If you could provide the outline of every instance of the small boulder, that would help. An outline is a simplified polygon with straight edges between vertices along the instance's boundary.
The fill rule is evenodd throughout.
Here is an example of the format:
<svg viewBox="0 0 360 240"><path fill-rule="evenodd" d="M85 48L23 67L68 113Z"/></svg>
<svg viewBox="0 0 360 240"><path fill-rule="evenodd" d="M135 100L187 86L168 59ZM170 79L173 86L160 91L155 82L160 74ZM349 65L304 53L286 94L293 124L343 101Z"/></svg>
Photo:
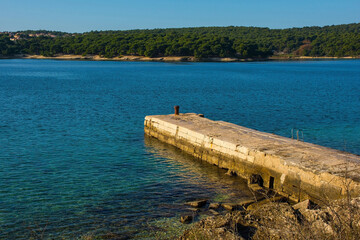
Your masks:
<svg viewBox="0 0 360 240"><path fill-rule="evenodd" d="M197 208L189 208L187 209L193 213L197 213L201 211Z"/></svg>
<svg viewBox="0 0 360 240"><path fill-rule="evenodd" d="M210 203L209 208L210 209L218 209L221 205L218 203Z"/></svg>
<svg viewBox="0 0 360 240"><path fill-rule="evenodd" d="M223 208L224 208L229 211L232 211L238 209L239 205L234 203L224 203L222 204Z"/></svg>
<svg viewBox="0 0 360 240"><path fill-rule="evenodd" d="M220 214L216 211L212 209L210 209L209 212L210 213L213 215L217 216L218 215Z"/></svg>
<svg viewBox="0 0 360 240"><path fill-rule="evenodd" d="M207 202L207 200L198 200L194 201L188 202L186 204L191 206L197 208L203 207Z"/></svg>
<svg viewBox="0 0 360 240"><path fill-rule="evenodd" d="M251 204L255 202L255 200L253 199L247 199L249 200L245 200L238 202L238 205L245 207L246 207Z"/></svg>
<svg viewBox="0 0 360 240"><path fill-rule="evenodd" d="M230 211L244 209L249 205L255 202L256 201L251 199L249 200L245 200L235 203L225 203L221 204L224 209L225 207L225 209Z"/></svg>
<svg viewBox="0 0 360 240"><path fill-rule="evenodd" d="M181 223L187 224L191 222L192 222L193 218L191 215L184 215L180 217L180 218Z"/></svg>
<svg viewBox="0 0 360 240"><path fill-rule="evenodd" d="M292 208L296 210L303 211L307 209L310 209L313 204L308 198L307 200L303 201L292 206Z"/></svg>
<svg viewBox="0 0 360 240"><path fill-rule="evenodd" d="M277 196L279 197L274 197L270 198L251 204L247 207L247 211L257 210L259 208L263 206L272 202L286 202L287 200L287 198L282 196Z"/></svg>

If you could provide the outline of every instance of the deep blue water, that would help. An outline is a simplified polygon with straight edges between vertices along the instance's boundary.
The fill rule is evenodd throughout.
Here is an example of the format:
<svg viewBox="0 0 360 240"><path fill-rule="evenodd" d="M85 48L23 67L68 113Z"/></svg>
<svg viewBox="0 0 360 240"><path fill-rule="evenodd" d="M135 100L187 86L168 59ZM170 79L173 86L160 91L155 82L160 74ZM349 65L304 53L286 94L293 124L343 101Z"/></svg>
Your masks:
<svg viewBox="0 0 360 240"><path fill-rule="evenodd" d="M136 237L140 238L152 232L163 231L161 224L177 225L179 214L184 211L183 202L197 198L208 198L222 201L249 196L243 180L225 176L224 171L197 161L173 148L150 139L144 138L143 121L145 115L173 113L173 105L180 105L180 111L202 113L208 118L227 121L263 131L290 137L292 128L302 129L305 141L360 154L360 61L259 62L255 63L190 63L182 64L123 62L59 61L37 60L0 60L0 239L55 238L74 238L86 235Z"/></svg>

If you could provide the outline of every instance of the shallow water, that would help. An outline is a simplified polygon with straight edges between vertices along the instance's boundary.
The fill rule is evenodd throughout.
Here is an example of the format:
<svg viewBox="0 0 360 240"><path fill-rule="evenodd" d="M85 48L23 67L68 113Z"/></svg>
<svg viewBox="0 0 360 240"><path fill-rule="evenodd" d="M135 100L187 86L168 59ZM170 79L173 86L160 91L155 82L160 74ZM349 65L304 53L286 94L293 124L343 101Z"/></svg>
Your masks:
<svg viewBox="0 0 360 240"><path fill-rule="evenodd" d="M272 62L254 63L152 63L30 60L0 60L0 238L73 238L85 235L98 235L132 237L143 237L160 229L159 223L172 219L185 210L183 202L197 198L207 198L220 201L228 201L232 198L245 198L250 196L244 181L224 176L225 171L195 160L172 147L163 144L153 139L143 138L143 120L145 115L173 113L173 105L181 105L180 111L203 113L208 118L227 121L248 127L289 137L293 128L302 130L305 141L360 154L360 60L341 61Z"/></svg>

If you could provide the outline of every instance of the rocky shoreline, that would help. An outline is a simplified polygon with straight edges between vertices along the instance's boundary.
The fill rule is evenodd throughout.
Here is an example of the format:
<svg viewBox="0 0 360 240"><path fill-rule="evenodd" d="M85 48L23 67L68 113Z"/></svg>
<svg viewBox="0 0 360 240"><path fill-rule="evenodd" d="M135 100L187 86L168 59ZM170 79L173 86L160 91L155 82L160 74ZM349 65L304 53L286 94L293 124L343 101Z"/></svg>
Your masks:
<svg viewBox="0 0 360 240"><path fill-rule="evenodd" d="M330 60L353 59L360 59L360 56L356 57L318 57L296 56L272 56L268 58L248 58L244 59L225 57L227 58L222 58L218 57L198 59L192 56L177 56L159 57L153 58L142 56L126 56L107 58L97 55L62 55L49 56L35 55L31 55L21 54L23 55L5 56L0 56L0 59L37 59L60 60L84 60L93 61L128 61L151 62L243 62L266 61L287 61L310 60Z"/></svg>
<svg viewBox="0 0 360 240"><path fill-rule="evenodd" d="M360 198L350 198L329 202L325 202L320 206L308 200L298 203L294 203L285 197L276 194L272 192L268 192L264 189L257 189L254 193L254 199L230 203L224 203L210 202L204 199L185 203L191 207L192 214L185 214L181 216L180 221L185 224L192 222L194 224L179 237L180 240L201 239L232 239L236 240L249 239L319 239L360 239ZM207 214L205 218L198 217L203 213Z"/></svg>

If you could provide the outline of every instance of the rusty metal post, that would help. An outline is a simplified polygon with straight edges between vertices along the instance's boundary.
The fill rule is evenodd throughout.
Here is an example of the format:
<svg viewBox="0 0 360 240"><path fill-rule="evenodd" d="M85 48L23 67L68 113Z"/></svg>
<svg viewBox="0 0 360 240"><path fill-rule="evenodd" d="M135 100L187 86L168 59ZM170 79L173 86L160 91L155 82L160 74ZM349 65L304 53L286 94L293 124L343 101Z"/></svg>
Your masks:
<svg viewBox="0 0 360 240"><path fill-rule="evenodd" d="M179 106L174 106L175 113L173 114L178 115L179 115Z"/></svg>

